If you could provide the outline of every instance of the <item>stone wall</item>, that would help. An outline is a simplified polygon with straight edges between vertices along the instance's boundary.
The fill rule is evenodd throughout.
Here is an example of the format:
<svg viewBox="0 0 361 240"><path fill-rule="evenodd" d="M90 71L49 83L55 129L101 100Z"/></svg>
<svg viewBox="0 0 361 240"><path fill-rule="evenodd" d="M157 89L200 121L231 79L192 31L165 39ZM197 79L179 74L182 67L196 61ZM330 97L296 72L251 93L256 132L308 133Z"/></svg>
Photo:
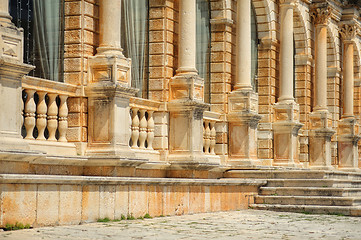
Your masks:
<svg viewBox="0 0 361 240"><path fill-rule="evenodd" d="M151 217L188 214L206 212L225 211L247 209L250 204L254 203L254 197L258 190L258 186L266 182L255 180L189 180L167 179L123 178L99 177L44 176L40 175L0 175L1 194L0 205L1 210L0 227L17 222L34 226L42 226L72 224L95 221L105 218L113 219L120 219L124 216L142 217L148 213Z"/></svg>

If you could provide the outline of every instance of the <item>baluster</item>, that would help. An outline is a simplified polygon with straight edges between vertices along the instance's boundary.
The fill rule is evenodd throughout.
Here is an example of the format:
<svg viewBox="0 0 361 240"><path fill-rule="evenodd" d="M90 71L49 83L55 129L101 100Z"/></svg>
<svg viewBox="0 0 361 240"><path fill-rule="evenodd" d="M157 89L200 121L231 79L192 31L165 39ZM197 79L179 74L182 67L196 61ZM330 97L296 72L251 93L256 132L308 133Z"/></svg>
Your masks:
<svg viewBox="0 0 361 240"><path fill-rule="evenodd" d="M216 122L212 121L210 123L210 154L214 155L215 153L216 138L216 134L215 123Z"/></svg>
<svg viewBox="0 0 361 240"><path fill-rule="evenodd" d="M139 138L139 146L141 149L145 149L145 142L147 138L147 121L145 115L146 111L145 109L141 109L139 110L140 114L140 118L139 131L140 131Z"/></svg>
<svg viewBox="0 0 361 240"><path fill-rule="evenodd" d="M48 108L48 117L47 115L48 121L48 128L49 136L48 140L51 141L57 141L56 137L55 136L58 125L58 108L56 102L56 100L57 94L51 93L48 94L49 99Z"/></svg>
<svg viewBox="0 0 361 240"><path fill-rule="evenodd" d="M129 108L129 138L128 140L130 148L132 145L131 146L132 132L132 110L133 109Z"/></svg>
<svg viewBox="0 0 361 240"><path fill-rule="evenodd" d="M33 135L33 131L35 126L35 117L36 105L34 100L34 96L35 90L25 89L27 96L25 104L25 120L24 124L26 129L26 135L25 139L34 139Z"/></svg>
<svg viewBox="0 0 361 240"><path fill-rule="evenodd" d="M203 120L203 152L205 152L205 143L206 145L205 141L206 137L206 134L205 131L206 133L205 128L206 122L207 121Z"/></svg>
<svg viewBox="0 0 361 240"><path fill-rule="evenodd" d="M21 107L21 129L24 123L24 116L25 118L24 111L24 106L25 104L23 100L23 94L21 98L21 104L22 102Z"/></svg>
<svg viewBox="0 0 361 240"><path fill-rule="evenodd" d="M139 135L139 125L138 108L132 108L132 132L131 136L132 142L132 148L138 148L137 141L138 143Z"/></svg>
<svg viewBox="0 0 361 240"><path fill-rule="evenodd" d="M153 146L152 146L154 138L154 125L153 112L155 111L148 111L148 121L147 126L148 124L147 131L147 145L148 143L147 149L152 150L153 150Z"/></svg>
<svg viewBox="0 0 361 240"><path fill-rule="evenodd" d="M209 152L210 142L210 134L211 134L210 132L209 121L205 121L205 138L204 142L205 140L204 149L206 154L210 153Z"/></svg>
<svg viewBox="0 0 361 240"><path fill-rule="evenodd" d="M68 127L68 109L67 102L68 96L64 95L59 95L60 100L59 113L59 120L58 124L59 124L58 128L59 134L59 142L67 142L66 135Z"/></svg>
<svg viewBox="0 0 361 240"><path fill-rule="evenodd" d="M37 115L36 126L38 130L38 137L35 139L40 140L46 140L44 133L46 127L47 121L46 116L47 118L46 112L47 114L47 107L45 99L46 92L40 91L37 92L39 99L37 106Z"/></svg>

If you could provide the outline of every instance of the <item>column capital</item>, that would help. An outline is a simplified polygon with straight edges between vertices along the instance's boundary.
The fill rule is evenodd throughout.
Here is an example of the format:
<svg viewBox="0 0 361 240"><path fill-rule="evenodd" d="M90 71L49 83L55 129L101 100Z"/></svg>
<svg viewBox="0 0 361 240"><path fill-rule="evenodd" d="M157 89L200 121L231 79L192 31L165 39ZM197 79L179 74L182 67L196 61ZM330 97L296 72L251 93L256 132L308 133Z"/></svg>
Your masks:
<svg viewBox="0 0 361 240"><path fill-rule="evenodd" d="M328 3L321 3L323 4L315 5L311 8L310 13L312 21L315 25L327 25L327 22L331 15L331 12L332 10Z"/></svg>
<svg viewBox="0 0 361 240"><path fill-rule="evenodd" d="M355 37L359 30L355 24L342 24L340 27L339 31L342 38L345 43L347 42L351 42L352 43Z"/></svg>

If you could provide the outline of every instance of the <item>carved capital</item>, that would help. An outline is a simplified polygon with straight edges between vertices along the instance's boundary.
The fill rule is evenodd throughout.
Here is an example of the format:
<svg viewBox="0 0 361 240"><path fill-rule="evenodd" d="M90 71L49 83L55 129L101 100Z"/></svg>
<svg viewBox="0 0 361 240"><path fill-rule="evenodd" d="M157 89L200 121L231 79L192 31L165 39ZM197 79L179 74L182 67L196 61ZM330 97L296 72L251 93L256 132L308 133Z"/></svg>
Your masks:
<svg viewBox="0 0 361 240"><path fill-rule="evenodd" d="M356 35L358 31L357 27L355 25L349 24L343 24L340 28L340 33L344 41L352 41Z"/></svg>
<svg viewBox="0 0 361 240"><path fill-rule="evenodd" d="M324 4L321 5L323 6L315 6L311 9L310 13L312 21L314 24L315 25L320 25L318 24L326 25L329 18L331 14L331 7L326 3Z"/></svg>

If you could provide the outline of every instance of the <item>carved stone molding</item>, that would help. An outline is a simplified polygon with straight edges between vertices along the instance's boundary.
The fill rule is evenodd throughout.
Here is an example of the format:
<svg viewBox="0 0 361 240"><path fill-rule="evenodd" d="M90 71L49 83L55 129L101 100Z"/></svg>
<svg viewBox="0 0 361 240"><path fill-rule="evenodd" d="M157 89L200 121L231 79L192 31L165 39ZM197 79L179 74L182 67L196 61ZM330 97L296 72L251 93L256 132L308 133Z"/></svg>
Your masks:
<svg viewBox="0 0 361 240"><path fill-rule="evenodd" d="M323 6L314 6L310 11L311 18L313 23L316 25L323 24L321 25L326 25L329 18L330 18L331 12L331 7L326 3L325 3L321 5Z"/></svg>
<svg viewBox="0 0 361 240"><path fill-rule="evenodd" d="M293 7L297 6L297 5L299 1L300 0L280 0L281 7L282 6L288 6Z"/></svg>
<svg viewBox="0 0 361 240"><path fill-rule="evenodd" d="M358 31L356 25L348 24L343 24L340 28L340 33L343 39L344 40L348 41L352 41L355 37Z"/></svg>

